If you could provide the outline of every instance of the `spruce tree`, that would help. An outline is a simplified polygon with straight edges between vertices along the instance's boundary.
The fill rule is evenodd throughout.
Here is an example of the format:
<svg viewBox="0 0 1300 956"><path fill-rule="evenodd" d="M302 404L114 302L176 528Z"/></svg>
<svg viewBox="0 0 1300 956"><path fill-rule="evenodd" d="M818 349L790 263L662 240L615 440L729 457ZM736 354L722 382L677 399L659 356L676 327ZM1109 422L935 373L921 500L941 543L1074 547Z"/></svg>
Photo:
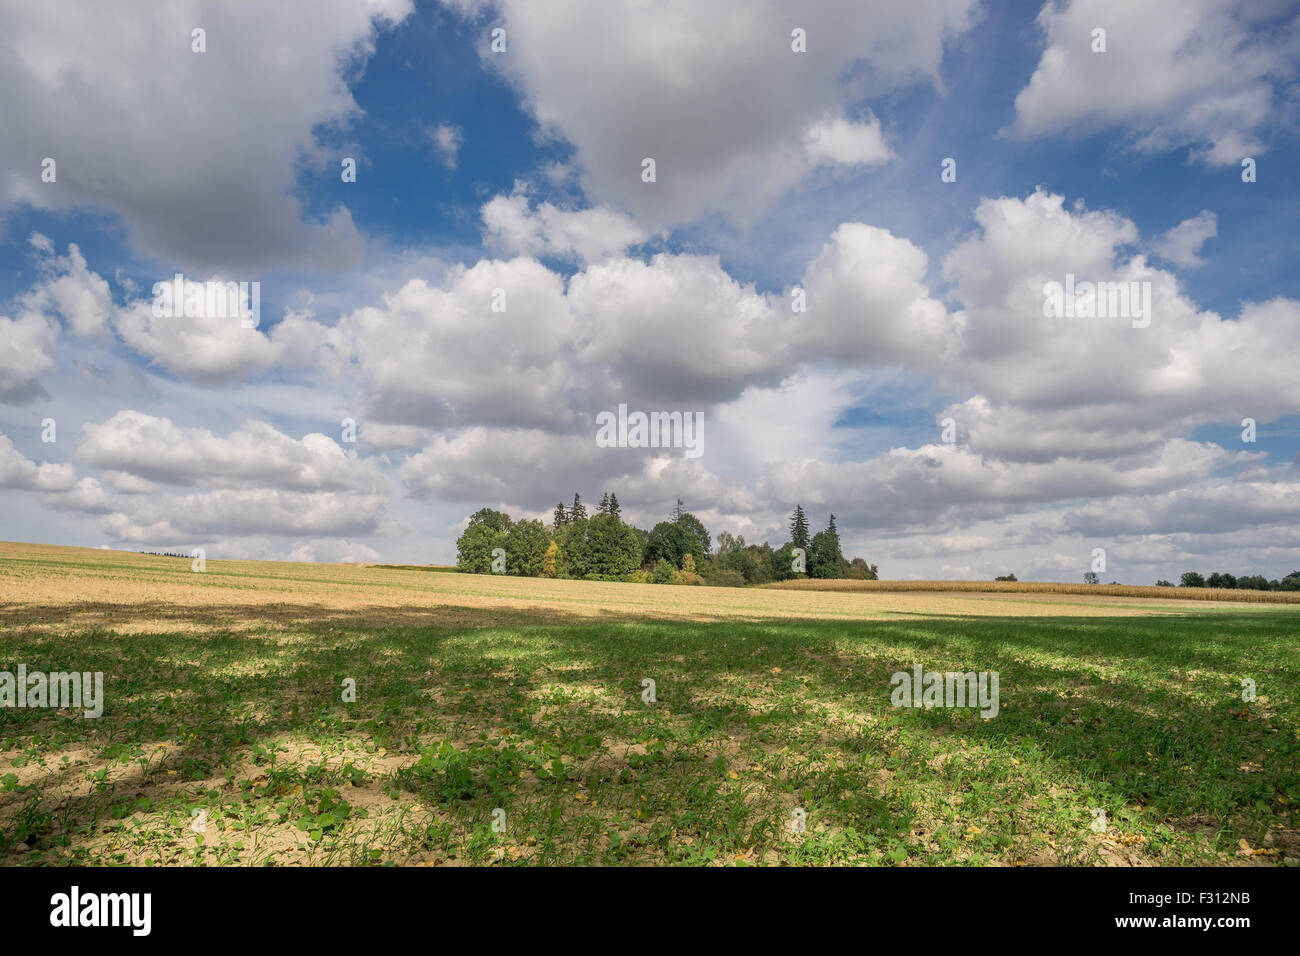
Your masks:
<svg viewBox="0 0 1300 956"><path fill-rule="evenodd" d="M598 509L600 514L609 514L609 493L605 492L602 496Z"/></svg>
<svg viewBox="0 0 1300 956"><path fill-rule="evenodd" d="M554 512L553 527L557 530L568 523L568 516L565 511L564 507L562 503L558 503Z"/></svg>
<svg viewBox="0 0 1300 956"><path fill-rule="evenodd" d="M809 532L807 519L801 504L797 504L791 520L790 527L793 545L807 552L809 545Z"/></svg>
<svg viewBox="0 0 1300 956"><path fill-rule="evenodd" d="M572 505L569 514L569 522L571 523L586 519L587 515L585 507L581 502L579 493L575 492Z"/></svg>
<svg viewBox="0 0 1300 956"><path fill-rule="evenodd" d="M611 493L609 499L609 509L608 513L617 517L621 517L621 510L615 493Z"/></svg>
<svg viewBox="0 0 1300 956"><path fill-rule="evenodd" d="M838 534L834 514L831 513L828 525L826 529L827 532L832 535L838 540Z"/></svg>

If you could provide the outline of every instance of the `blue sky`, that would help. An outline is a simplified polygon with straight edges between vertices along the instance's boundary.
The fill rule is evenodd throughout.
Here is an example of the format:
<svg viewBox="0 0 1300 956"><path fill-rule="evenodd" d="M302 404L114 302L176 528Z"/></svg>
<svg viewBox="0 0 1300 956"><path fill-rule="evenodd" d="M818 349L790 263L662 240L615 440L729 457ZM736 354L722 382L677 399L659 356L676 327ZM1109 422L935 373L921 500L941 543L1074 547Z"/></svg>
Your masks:
<svg viewBox="0 0 1300 956"><path fill-rule="evenodd" d="M882 4L639 5L580 3L548 14L526 3L375 1L258 13L239 5L163 5L148 14L88 4L67 43L44 12L15 13L3 72L15 121L0 148L0 358L0 490L9 538L140 550L205 546L211 556L445 562L466 516L482 504L540 517L561 498L615 489L631 518L648 527L681 496L710 526L777 543L796 499L820 522L834 510L848 549L881 565L883 576L1078 578L1097 545L1114 555L1112 577L1140 584L1190 567L1283 574L1298 566L1300 271L1295 240L1297 12L1289 4L940 1L909 11ZM1151 326L1046 324L1035 289L1069 272L1094 281L1150 281L1157 309ZM173 275L261 283L261 324L242 337L212 317L169 327L148 315L152 284ZM594 445L594 415L619 404L704 412L709 445L700 460ZM483 308L491 288L511 297L503 316ZM658 182L640 181L641 156L656 155ZM810 311L791 313L789 293L806 287ZM58 160L58 182L39 180L44 156ZM358 443L339 438L342 418L359 421ZM341 158L357 159L357 182L340 181ZM952 416L961 439L942 442L939 421ZM790 50L791 28L807 30L808 52ZM1245 416L1258 419L1258 441L1240 440ZM506 30L507 52L489 50L491 29ZM943 158L957 159L956 182L940 180ZM1242 182L1243 157L1257 161L1257 181ZM45 418L59 423L56 442L40 440ZM204 52L190 49L193 28L206 29Z"/></svg>

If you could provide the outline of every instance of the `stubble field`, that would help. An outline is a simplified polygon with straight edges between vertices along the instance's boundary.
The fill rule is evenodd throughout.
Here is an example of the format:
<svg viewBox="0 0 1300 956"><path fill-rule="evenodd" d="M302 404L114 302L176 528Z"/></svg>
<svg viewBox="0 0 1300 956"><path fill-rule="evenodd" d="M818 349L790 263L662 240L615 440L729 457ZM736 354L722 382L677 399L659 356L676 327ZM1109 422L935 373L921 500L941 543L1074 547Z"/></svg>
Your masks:
<svg viewBox="0 0 1300 956"><path fill-rule="evenodd" d="M105 703L100 719L69 710L0 708L0 863L183 865L741 864L1034 865L1295 864L1299 855L1300 725L1296 696L1300 607L1033 590L927 591L696 588L509 578L355 566L211 561L197 574L185 559L37 545L0 544L0 670L104 672ZM893 708L890 676L918 664L928 671L999 672L1000 707L990 720L971 708ZM1243 700L1243 681L1254 682L1255 700Z"/></svg>

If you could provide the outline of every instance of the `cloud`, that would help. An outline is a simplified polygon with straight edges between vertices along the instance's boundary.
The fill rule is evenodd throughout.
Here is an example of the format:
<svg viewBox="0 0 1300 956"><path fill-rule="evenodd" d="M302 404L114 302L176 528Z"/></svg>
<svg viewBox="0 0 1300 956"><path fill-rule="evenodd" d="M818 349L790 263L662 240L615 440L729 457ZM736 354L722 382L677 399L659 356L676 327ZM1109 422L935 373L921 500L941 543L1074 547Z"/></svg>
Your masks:
<svg viewBox="0 0 1300 956"><path fill-rule="evenodd" d="M119 307L113 300L107 281L90 269L77 244L70 244L67 257L56 257L53 241L37 233L28 241L37 254L37 281L14 301L18 318L0 317L0 403L21 404L49 396L39 378L53 368L63 326L74 336L107 341L112 330L128 346L174 375L210 385L249 376L282 363L287 366L318 359L323 343L319 326L291 313L268 336L256 328L244 328L240 314L252 308L252 287L245 288L237 305L232 302L214 316L156 316L152 298L136 298ZM220 278L212 278L208 284L224 284Z"/></svg>
<svg viewBox="0 0 1300 956"><path fill-rule="evenodd" d="M78 479L71 465L36 464L18 452L8 438L0 434L0 487L43 492L41 500L53 510L99 516L100 530L116 541L160 547L220 545L226 552L266 558L284 558L286 553L265 543L265 537L313 538L290 551L293 560L377 560L377 553L366 545L333 539L398 533L389 518L394 486L376 464L345 451L324 435L308 434L298 441L261 422L249 421L224 438L202 428L177 426L171 420L123 410L101 425L87 425L76 454L85 464L105 468L103 481L88 476ZM193 492L165 493L158 485L197 487Z"/></svg>
<svg viewBox="0 0 1300 956"><path fill-rule="evenodd" d="M1121 536L1176 532L1202 534L1237 533L1262 526L1281 525L1293 528L1300 520L1300 481L1224 481L1195 487L1171 489L1161 494L1127 499L1100 498L1067 513L1067 528L1077 533L1092 536Z"/></svg>
<svg viewBox="0 0 1300 956"><path fill-rule="evenodd" d="M96 514L110 514L114 509L114 500L99 481L90 477L80 478L71 488L43 496L46 503L61 510Z"/></svg>
<svg viewBox="0 0 1300 956"><path fill-rule="evenodd" d="M118 311L115 321L115 330L124 343L174 375L207 384L215 384L247 376L274 366L282 355L283 346L274 342L258 329L243 327L243 321L238 314L192 317L155 315L152 300L141 299ZM249 299L245 298L240 308L247 312ZM282 335L288 335L295 326L290 325Z"/></svg>
<svg viewBox="0 0 1300 956"><path fill-rule="evenodd" d="M1300 384L1287 358L1300 314L1300 301L1281 298L1244 305L1232 320L1198 308L1184 293L1176 275L1148 266L1144 256L1125 252L1140 239L1135 224L1109 212L1065 208L1063 197L1039 191L1024 198L985 199L976 210L977 231L958 243L943 260L943 272L963 306L953 317L960 329L960 344L942 373L946 383L988 403L966 407L978 417L971 423L954 414L959 427L968 427L973 440L1019 426L1039 433L1021 443L1028 445L1054 432L1053 442L1066 453L1104 454L1108 435L1112 436L1111 454L1133 449L1139 436L1168 438L1206 422L1239 422L1248 407L1260 421L1300 412ZM1128 318L1052 318L1044 315L1044 283L1063 282L1070 273L1079 281L1151 283L1150 327L1136 329ZM1008 443L993 439L1005 453Z"/></svg>
<svg viewBox="0 0 1300 956"><path fill-rule="evenodd" d="M1204 209L1199 215L1185 220L1158 236L1151 245L1154 253L1161 258L1180 266L1194 268L1204 265L1206 261L1198 255L1204 243L1210 238L1217 236L1217 216L1212 212Z"/></svg>
<svg viewBox="0 0 1300 956"><path fill-rule="evenodd" d="M269 488L219 489L203 493L163 496L144 502L137 497L118 501L119 507L101 519L101 529L116 541L147 542L190 542L201 547L205 538L258 535L304 536L367 536L384 531L389 501L385 495L332 492L295 492Z"/></svg>
<svg viewBox="0 0 1300 956"><path fill-rule="evenodd" d="M433 437L428 429L404 425L391 425L375 422L369 422L358 426L357 440L359 444L374 448L382 452L398 449L421 447Z"/></svg>
<svg viewBox="0 0 1300 956"><path fill-rule="evenodd" d="M768 298L729 276L715 257L661 254L647 262L631 259L610 260L589 267L570 280L569 301L584 333L577 352L599 384L600 408L615 400L650 404L653 408L692 408L733 398L751 384L777 384L790 360L788 346L777 324L777 313Z"/></svg>
<svg viewBox="0 0 1300 956"><path fill-rule="evenodd" d="M448 170L456 170L458 154L463 141L463 130L458 126L444 124L436 127L429 133L435 152Z"/></svg>
<svg viewBox="0 0 1300 956"><path fill-rule="evenodd" d="M366 545L341 539L324 538L312 540L295 548L288 556L289 561L336 563L372 563L381 560L378 552Z"/></svg>
<svg viewBox="0 0 1300 956"><path fill-rule="evenodd" d="M624 252L629 247L645 241L649 237L630 217L620 212L605 208L566 211L546 202L532 206L520 183L512 194L497 196L482 207L485 245L505 254L573 259L586 263Z"/></svg>
<svg viewBox="0 0 1300 956"><path fill-rule="evenodd" d="M996 546L996 542L990 537L982 535L936 535L906 543L891 544L890 555L897 558L924 558L939 557L952 554L990 550Z"/></svg>
<svg viewBox="0 0 1300 956"><path fill-rule="evenodd" d="M39 312L23 311L16 319L0 314L0 402L17 405L25 404L49 396L40 380L41 375L55 366L53 358L58 342L58 327Z"/></svg>
<svg viewBox="0 0 1300 956"><path fill-rule="evenodd" d="M597 445L594 433L555 436L538 430L473 428L452 437L441 437L406 459L399 470L403 484L411 497L494 505L525 516L549 519L556 501L569 502L574 491L587 495L590 504L601 491L613 489L624 503L624 519L650 526L664 518L679 497L689 501L698 515L746 514L759 508L752 491L711 471L701 461L658 449L604 448Z"/></svg>
<svg viewBox="0 0 1300 956"><path fill-rule="evenodd" d="M936 434L941 432L944 419L952 419L958 443L982 454L1009 461L1047 462L1062 457L1090 459L1106 459L1120 455L1129 455L1158 448L1172 430L1167 420L1144 420L1123 403L1110 403L1084 408L1074 405L1056 409L1028 409L1009 403L994 404L985 395L976 395L962 402L949 405L937 415Z"/></svg>
<svg viewBox="0 0 1300 956"><path fill-rule="evenodd" d="M101 476L105 482L118 491L130 494L149 494L157 491L157 486L152 482L128 472L108 469Z"/></svg>
<svg viewBox="0 0 1300 956"><path fill-rule="evenodd" d="M629 0L582 0L555 7L518 0L502 0L491 7L507 31L508 52L494 55L484 42L482 61L511 80L544 133L572 142L583 189L594 204L624 208L651 232L716 212L738 221L751 220L824 163L877 163L888 155L874 117L859 123L845 118L849 109L865 97L924 82L937 83L945 46L970 28L978 10L974 0L944 0L907 6L881 0L813 3L794 12L776 0L723 5L672 0L649 5ZM657 162L657 182L641 182L641 163L648 156ZM792 29L806 30L806 54L792 51ZM485 15L488 4L457 2L450 6Z"/></svg>
<svg viewBox="0 0 1300 956"><path fill-rule="evenodd" d="M86 424L76 452L78 460L143 480L185 485L201 484L257 484L292 490L327 490L379 492L386 490L387 480L374 464L346 450L329 437L315 432L296 440L264 422L248 421L224 438L206 429L178 426L169 419L124 409L100 425ZM124 490L137 490L128 483Z"/></svg>
<svg viewBox="0 0 1300 956"><path fill-rule="evenodd" d="M85 337L102 336L105 332L114 307L108 284L102 277L90 271L77 245L70 243L68 256L60 258L55 255L53 241L35 232L28 241L37 254L37 264L42 279L22 298L22 306L30 311L61 315L73 335Z"/></svg>
<svg viewBox="0 0 1300 956"><path fill-rule="evenodd" d="M65 491L75 486L76 478L75 470L69 465L44 462L38 465L18 451L9 437L0 432L0 488L40 491Z"/></svg>
<svg viewBox="0 0 1300 956"><path fill-rule="evenodd" d="M807 294L807 314L795 314L788 322L792 348L804 358L828 360L847 365L887 366L899 362L922 370L936 367L955 344L956 326L942 303L931 297L925 283L927 256L910 242L880 228L858 223L844 223L839 226L806 269L802 284Z"/></svg>
<svg viewBox="0 0 1300 956"><path fill-rule="evenodd" d="M273 369L328 375L361 388L365 426L443 430L475 426L534 428L566 433L622 402L641 408L688 411L734 400L751 387L775 387L809 362L880 368L906 363L933 369L955 343L955 324L924 283L928 260L919 248L885 230L851 222L838 228L804 273L807 311L795 312L792 294L763 293L731 276L716 256L660 253L645 261L614 250L643 235L626 218L603 209L569 213L544 203L533 209L522 193L490 201L484 217L503 248L557 254L571 250L590 260L569 278L525 254L450 267L435 278L415 278L328 326L310 312L289 312L270 333L244 328L238 318L156 317L150 303L141 299L119 310L113 324L124 343L176 376L204 384L228 382ZM371 436L385 447L422 436L394 431Z"/></svg>
<svg viewBox="0 0 1300 956"><path fill-rule="evenodd" d="M865 122L854 122L842 117L827 116L805 129L804 136L806 152L814 160L842 166L873 165L883 163L894 156L885 142L878 119L872 116Z"/></svg>
<svg viewBox="0 0 1300 956"><path fill-rule="evenodd" d="M197 9L188 2L160 3L144 18L124 0L75 0L57 9L26 3L9 9L0 43L0 111L6 118L6 134L0 141L0 204L26 203L50 211L90 206L120 214L136 249L194 271L229 270L245 278L277 265L336 268L360 261L363 242L347 210L340 205L311 222L294 192L299 162L322 160L313 131L323 124L346 124L358 111L344 80L371 54L380 25L402 20L411 10L410 0L339 0L280 4L230 3ZM206 53L191 52L191 30L206 29ZM43 183L41 161L55 159L57 181Z"/></svg>
<svg viewBox="0 0 1300 956"><path fill-rule="evenodd" d="M861 529L930 529L962 527L971 522L1020 513L1032 506L1090 498L1166 491L1203 478L1230 460L1228 453L1216 446L1175 439L1148 453L1103 461L1060 458L1044 463L1010 463L952 446L928 445L915 449L895 448L881 456L864 461L830 462L815 460L771 462L765 468L757 489L760 496L774 502L794 502L834 510L844 525Z"/></svg>
<svg viewBox="0 0 1300 956"><path fill-rule="evenodd" d="M70 245L67 257L57 257L53 241L39 233L33 233L27 242L35 254L39 279L14 302L17 318L0 315L0 403L20 405L50 396L41 382L41 376L53 368L61 331L58 317L62 317L71 332L78 336L101 336L114 309L107 283L102 278L88 270L86 261L75 244Z"/></svg>
<svg viewBox="0 0 1300 956"><path fill-rule="evenodd" d="M417 498L433 497L451 501L495 501L544 507L557 494L567 498L572 488L590 487L592 483L616 477L622 469L595 444L594 435L555 436L536 429L492 429L475 427L453 437L439 437L422 450L406 458L399 471L406 492Z"/></svg>
<svg viewBox="0 0 1300 956"><path fill-rule="evenodd" d="M1267 148L1263 130L1277 117L1282 90L1294 80L1296 32L1300 19L1282 5L1237 3L1232 0L1070 0L1045 4L1036 20L1046 36L1047 44L1031 78L1015 99L1017 117L1010 130L1022 137L1045 137L1117 126L1126 132L1134 147L1146 153L1191 147L1196 155L1212 165L1232 165ZM1100 28L1106 31L1106 52L1093 52L1093 30Z"/></svg>
<svg viewBox="0 0 1300 956"><path fill-rule="evenodd" d="M569 373L570 345L576 337L576 325L565 298L563 278L533 260L521 257L506 261L489 260L450 269L439 287L419 278L384 296L382 304L354 310L332 327L315 327L323 348L335 354L343 374L360 383L367 399L366 417L387 424L432 428L474 424L560 427L572 421Z"/></svg>

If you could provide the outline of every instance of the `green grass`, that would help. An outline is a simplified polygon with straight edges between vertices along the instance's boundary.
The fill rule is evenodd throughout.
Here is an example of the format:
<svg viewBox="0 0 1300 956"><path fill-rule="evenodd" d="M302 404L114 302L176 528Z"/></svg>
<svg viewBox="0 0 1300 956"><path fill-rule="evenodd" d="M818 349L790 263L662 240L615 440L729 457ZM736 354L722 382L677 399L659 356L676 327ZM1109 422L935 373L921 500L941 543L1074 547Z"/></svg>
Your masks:
<svg viewBox="0 0 1300 956"><path fill-rule="evenodd" d="M55 635L36 629L8 629L0 669L104 671L107 705L99 721L68 712L0 709L0 863L9 864L814 864L1293 864L1300 855L1296 808L1300 801L1299 614L1290 612L1121 618L920 618L884 622L794 621L704 623L519 615L515 624L463 610L456 625L375 629L364 621L257 633ZM917 662L928 670L999 671L1000 714L986 721L973 709L893 709L890 675ZM1257 701L1241 701L1241 678L1257 682ZM642 679L656 681L657 703L642 703ZM345 677L358 683L356 703L340 700ZM1106 811L1106 832L1092 832L1095 808ZM806 815L802 834L791 826L797 809ZM495 809L505 811L502 832L492 829Z"/></svg>

